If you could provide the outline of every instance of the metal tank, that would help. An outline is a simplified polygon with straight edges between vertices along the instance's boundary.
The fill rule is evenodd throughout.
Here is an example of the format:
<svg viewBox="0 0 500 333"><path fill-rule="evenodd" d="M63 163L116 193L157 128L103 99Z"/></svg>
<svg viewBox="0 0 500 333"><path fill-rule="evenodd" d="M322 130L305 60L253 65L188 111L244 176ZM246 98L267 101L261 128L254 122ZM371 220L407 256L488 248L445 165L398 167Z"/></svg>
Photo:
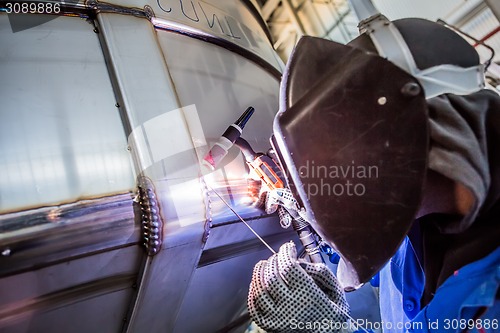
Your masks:
<svg viewBox="0 0 500 333"><path fill-rule="evenodd" d="M22 14L23 8L4 5L0 14L0 266L0 332L243 332L247 324L246 299L252 268L257 261L269 256L270 252L227 207L214 190L256 229L274 248L294 236L293 231L281 229L276 216L267 216L250 205L253 182L248 179L248 171L241 153L234 146L214 172L203 172L199 165L204 155L227 127L250 105L256 109L242 135L258 151L268 150L273 118L277 110L280 74L283 66L274 52L263 20L252 1L234 0L216 1L114 0L106 2L44 2L28 14Z"/></svg>

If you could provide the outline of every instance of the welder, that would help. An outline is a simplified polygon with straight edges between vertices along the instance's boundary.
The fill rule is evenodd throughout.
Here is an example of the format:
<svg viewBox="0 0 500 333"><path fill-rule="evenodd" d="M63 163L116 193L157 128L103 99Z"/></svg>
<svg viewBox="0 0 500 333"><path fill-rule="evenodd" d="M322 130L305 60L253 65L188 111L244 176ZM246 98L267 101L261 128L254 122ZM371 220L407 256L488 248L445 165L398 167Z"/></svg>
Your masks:
<svg viewBox="0 0 500 333"><path fill-rule="evenodd" d="M255 266L248 298L249 313L257 325L269 332L315 332L368 331L350 316L344 292L356 290L376 274L380 275L379 298L383 332L498 332L500 313L499 291L500 271L500 98L496 92L484 88L484 68L475 49L454 31L440 24L421 19L400 19L392 22L379 13L370 12L360 24L361 35L347 45L310 37L303 37L292 53L283 76L279 111L274 124L274 147L285 170L290 190L299 203L301 212L323 240L341 257L336 276L323 264L297 259L297 249L292 242L282 245L279 252ZM306 193L312 185L335 186L340 180L335 177L307 177L304 167L314 165L339 168L351 165L377 168L377 177L362 177L350 172L344 179L364 184L364 195Z"/></svg>

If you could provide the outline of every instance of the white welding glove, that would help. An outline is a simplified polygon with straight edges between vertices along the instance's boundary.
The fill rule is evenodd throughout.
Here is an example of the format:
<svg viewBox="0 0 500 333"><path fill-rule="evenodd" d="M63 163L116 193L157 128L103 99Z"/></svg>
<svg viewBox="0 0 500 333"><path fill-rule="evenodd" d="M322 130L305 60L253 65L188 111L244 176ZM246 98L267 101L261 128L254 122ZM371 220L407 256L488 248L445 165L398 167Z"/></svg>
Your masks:
<svg viewBox="0 0 500 333"><path fill-rule="evenodd" d="M344 332L343 328L348 320L349 308L343 291L334 275L326 265L317 263L311 263L297 259L297 252L293 242L289 242L282 245L278 253L265 260L258 262L254 269L248 299L248 307L251 318L261 328L269 332Z"/></svg>
<svg viewBox="0 0 500 333"><path fill-rule="evenodd" d="M286 229L291 225L293 219L299 217L305 220L307 219L304 211L300 209L296 199L294 198L292 193L289 188L278 188L270 191L264 191L260 194L259 199L254 205L259 208L264 209L267 214L271 214L277 211L281 226ZM292 212L294 216L291 215Z"/></svg>
<svg viewBox="0 0 500 333"><path fill-rule="evenodd" d="M285 208L288 210L292 210L297 211L299 210L297 202L289 188L278 188L268 192L266 197L265 206L266 213L271 214L275 212L280 206Z"/></svg>

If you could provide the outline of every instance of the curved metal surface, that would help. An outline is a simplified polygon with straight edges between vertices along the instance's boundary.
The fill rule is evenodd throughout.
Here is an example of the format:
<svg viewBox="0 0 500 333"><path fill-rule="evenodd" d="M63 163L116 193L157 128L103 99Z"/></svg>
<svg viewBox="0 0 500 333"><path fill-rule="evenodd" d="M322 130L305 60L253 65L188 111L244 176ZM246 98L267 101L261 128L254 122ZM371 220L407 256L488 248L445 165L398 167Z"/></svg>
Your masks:
<svg viewBox="0 0 500 333"><path fill-rule="evenodd" d="M47 199L47 207L2 216L0 222L5 231L0 236L1 261L0 274L5 286L19 278L21 290L34 281L30 277L44 282L32 293L10 292L11 299L0 305L0 313L10 318L13 311L23 315L5 326L6 332L45 331L58 327L67 328L70 321L82 323L71 330L81 332L99 329L109 332L141 332L146 328L151 332L217 331L236 321L244 326L247 283L254 263L268 256L267 250L255 241L255 237L205 185L209 184L265 238L276 246L294 235L281 229L276 218L264 215L250 206L246 164L236 148L231 150L219 168L209 174L200 173L200 160L228 123L250 105L257 110L245 130L245 137L257 150L268 150L273 118L278 107L279 73L281 66L256 15L239 1L227 1L223 6L212 1L175 3L171 11L163 12L159 8L163 1L131 1L121 13L115 4L89 3L84 7L77 5L67 9L67 17L58 18L38 27L11 35L7 28L1 32L21 41L32 32L48 32L48 39L62 35L70 36L81 26L92 47L98 46L99 56L89 62L76 56L74 65L88 75L87 69L99 62L98 81L88 80L70 103L62 104L60 100L40 96L40 106L49 111L39 113L47 116L54 107L77 115L90 100L112 110L112 126L125 133L126 144L117 146L131 156L125 166L141 179L151 179L164 228L153 232L153 215L141 214L141 204L146 211L153 206L145 191L131 190L132 172L128 173L120 191L109 193L104 190L97 191L84 202L81 197L57 200ZM212 36L210 40L157 29L150 23L155 21L180 23ZM114 164L89 163L97 173L106 174L105 189L116 174L113 167L125 165L124 161ZM163 242L148 249L155 257L149 257L141 244L141 220L148 237L163 236ZM59 70L50 72L56 78L66 78L58 87L72 88L66 81L76 73L62 64ZM43 71L50 67L38 58L53 60L51 54L41 57L35 49L30 55ZM108 92L113 92L107 102L92 98L96 89ZM85 56L85 42L71 47L76 55ZM110 253L122 253L116 260L128 267L109 264ZM45 51L55 53L66 50L64 44L54 44ZM11 94L18 100L34 101L19 91ZM190 311L204 312L197 321L190 318ZM74 143L61 141L65 152L71 151ZM220 304L217 314L210 311L212 302ZM84 322L89 315L97 319L97 324ZM96 315L97 303L108 309ZM87 186L95 183L81 178L80 183ZM9 72L4 76L14 81L16 74ZM88 24L77 17L96 19ZM25 85L27 93L35 91L35 87ZM72 165L82 167L82 161L77 159ZM192 21L194 9L200 20ZM33 77L35 70L26 72L26 77ZM138 194L142 194L142 200L132 200ZM65 270L65 266L72 264L73 271ZM123 281L114 289L113 281ZM109 135L104 129L96 135ZM13 117L9 121L27 122ZM92 135L88 140L101 142Z"/></svg>
<svg viewBox="0 0 500 333"><path fill-rule="evenodd" d="M236 221L232 213L213 196L209 197L203 183L207 182L220 193L246 217L254 217L256 224L261 213L249 207L245 163L238 150L232 150L216 171L201 178L200 162L212 143L217 140L229 119L235 118L251 104L257 111L246 128L246 135L259 150L267 150L272 119L277 108L278 80L248 60L209 43L162 31L153 34L146 22L108 14L99 14L99 24L116 78L116 85L124 98L120 105L130 123L129 145L141 174L149 178L154 182L165 223L163 247L153 260L145 264L141 286L127 326L127 332L136 332L147 325L152 331L186 331L187 325L209 330L217 330L241 310L233 306L216 315L208 312L215 319L209 324L203 320L183 321L185 311L202 312L209 304L209 299L197 299L201 292L210 294L229 282L209 286L195 282L195 276L205 276L205 280L224 276L232 267L228 256L203 274L198 272L198 263L204 247L214 238L212 231L206 240L206 227L210 230L217 224ZM241 263L248 262L248 267L237 271L230 286L247 289L245 281L254 262L265 257L265 253L257 249L251 251ZM252 239L253 235L244 228L224 239L226 245ZM280 234L280 227L268 219L263 225L263 235ZM137 81L138 71L149 74L150 81ZM241 293L234 300L244 306L246 296ZM142 61L143 48L150 50L147 63ZM229 294L223 291L219 297L226 301ZM171 289L162 286L176 286Z"/></svg>
<svg viewBox="0 0 500 333"><path fill-rule="evenodd" d="M17 28L21 30L28 29L54 19L55 16L68 16L96 20L97 14L108 13L127 15L150 20L156 28L178 33L209 42L241 55L261 66L279 79L284 65L271 47L272 39L266 24L255 5L249 0L241 0L234 3L225 3L231 8L228 12L215 1L190 1L190 5L180 0L175 8L164 0L130 1L128 7L121 3L105 2L94 0L88 0L83 4L76 2L69 2L61 3L59 13L51 13L48 19L36 19L33 23L15 16L11 18L11 26L13 30Z"/></svg>
<svg viewBox="0 0 500 333"><path fill-rule="evenodd" d="M263 30L262 19L258 16L240 1L227 1L223 4L214 0L207 0L203 1L199 0L171 2L164 0L156 0L156 3L150 0L148 4L151 8L155 18L161 20L186 26L193 30L201 31L207 34L217 37L218 40L224 40L242 48L260 57L276 68L281 71L283 67L279 59L273 49L265 29Z"/></svg>
<svg viewBox="0 0 500 333"><path fill-rule="evenodd" d="M247 49L235 43L233 43L224 38L220 38L212 34L204 32L186 25L165 20L153 18L151 20L154 26L158 29L181 34L211 43L232 51L250 60L251 60L265 69L272 75L279 79L281 76L281 71L274 65L265 60L260 56L247 50Z"/></svg>

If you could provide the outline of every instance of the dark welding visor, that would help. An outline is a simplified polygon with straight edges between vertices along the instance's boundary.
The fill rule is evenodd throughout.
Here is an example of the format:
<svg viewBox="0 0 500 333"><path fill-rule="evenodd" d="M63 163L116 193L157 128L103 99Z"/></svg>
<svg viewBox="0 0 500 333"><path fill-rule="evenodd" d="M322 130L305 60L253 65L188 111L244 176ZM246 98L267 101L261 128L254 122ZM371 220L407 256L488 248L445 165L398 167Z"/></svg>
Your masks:
<svg viewBox="0 0 500 333"><path fill-rule="evenodd" d="M417 80L406 72L383 58L342 44L311 37L302 37L289 59L283 77L280 99L280 110L275 119L273 144L286 173L292 191L306 212L313 227L341 256L345 265L339 278L346 289L356 288L371 278L395 252L410 228L419 205L427 166L428 138L427 109L424 94Z"/></svg>

